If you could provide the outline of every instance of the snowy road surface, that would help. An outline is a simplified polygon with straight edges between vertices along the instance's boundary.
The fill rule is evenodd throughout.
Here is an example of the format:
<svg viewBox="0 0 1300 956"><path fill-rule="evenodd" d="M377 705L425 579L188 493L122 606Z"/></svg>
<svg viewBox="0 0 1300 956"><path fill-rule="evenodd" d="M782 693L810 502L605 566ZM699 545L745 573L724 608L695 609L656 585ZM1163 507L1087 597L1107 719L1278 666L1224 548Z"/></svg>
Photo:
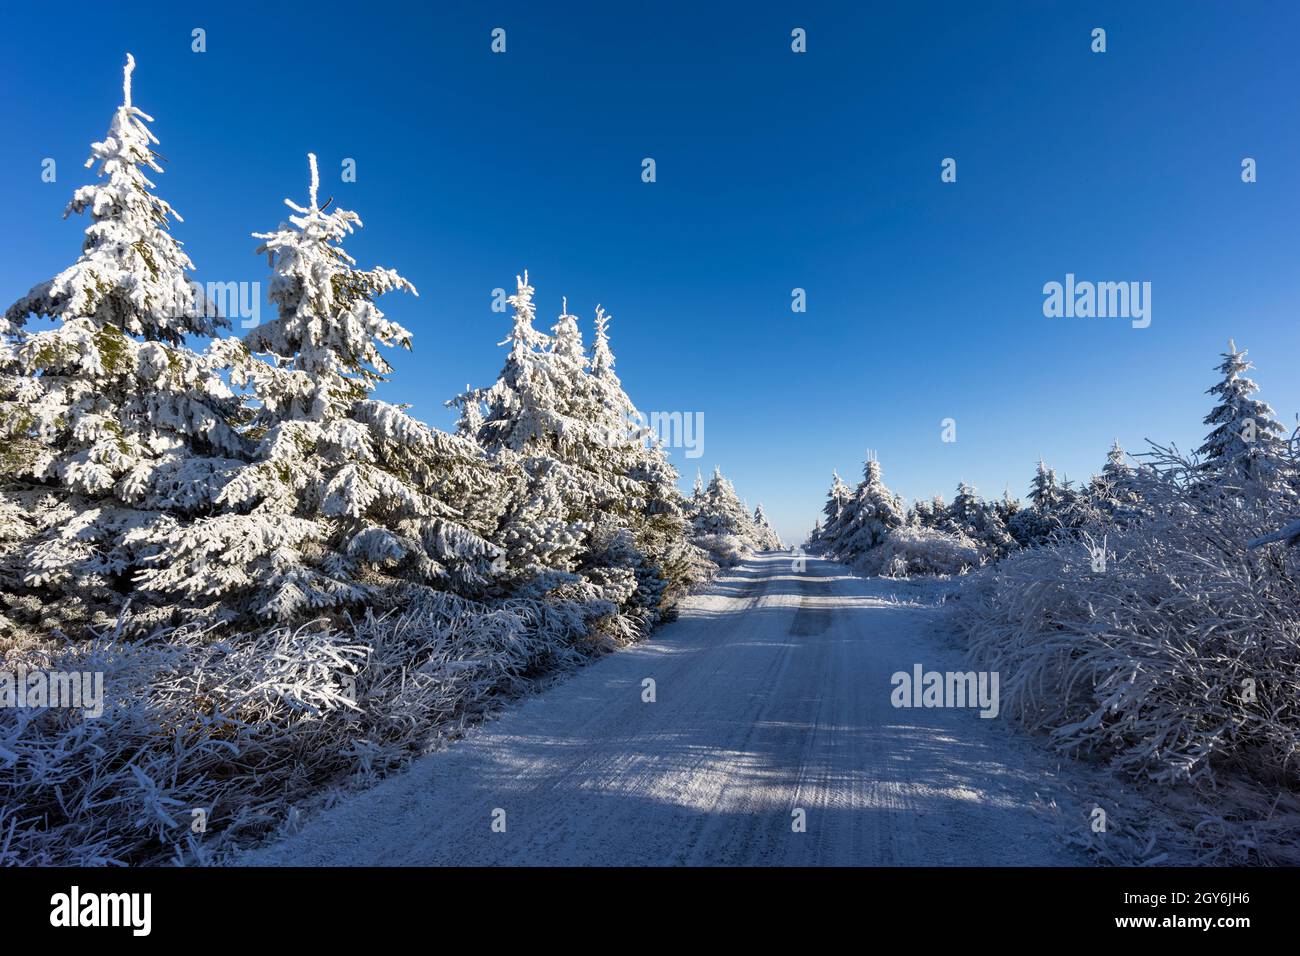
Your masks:
<svg viewBox="0 0 1300 956"><path fill-rule="evenodd" d="M894 709L890 675L922 663L927 670L965 670L959 652L936 632L937 610L892 602L909 588L855 577L833 562L808 557L805 572L793 573L790 555L766 554L751 559L684 603L680 619L658 631L648 642L604 658L541 694L518 703L444 750L419 759L411 769L310 819L300 832L240 859L248 865L711 865L1079 864L1085 860L1060 842L1047 815L1032 808L1052 796L1056 761L999 719L982 719L971 709ZM643 678L654 678L657 701L643 702ZM797 809L805 811L806 833L792 828ZM493 832L496 810L504 810L505 832Z"/></svg>

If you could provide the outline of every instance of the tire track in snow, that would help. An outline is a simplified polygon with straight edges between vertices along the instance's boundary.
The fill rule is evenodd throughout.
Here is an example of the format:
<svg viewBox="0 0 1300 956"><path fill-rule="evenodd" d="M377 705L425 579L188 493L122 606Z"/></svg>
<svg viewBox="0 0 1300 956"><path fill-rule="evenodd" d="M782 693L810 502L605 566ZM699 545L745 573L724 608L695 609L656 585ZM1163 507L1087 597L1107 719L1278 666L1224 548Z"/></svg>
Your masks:
<svg viewBox="0 0 1300 956"><path fill-rule="evenodd" d="M683 603L680 617L643 643L595 662L535 697L518 702L447 748L309 820L300 832L240 858L249 865L529 865L748 865L1073 864L1087 861L1058 842L1051 822L1033 806L1052 795L1055 760L997 720L981 720L972 710L898 710L891 706L889 675L919 662L928 669L965 670L958 652L934 632L935 610L890 602L891 583L857 578L833 562L810 558L805 573L792 573L789 555L767 554L750 559ZM641 680L656 678L657 703L641 702ZM793 809L807 811L807 833L791 832ZM491 832L491 813L505 808L507 832Z"/></svg>

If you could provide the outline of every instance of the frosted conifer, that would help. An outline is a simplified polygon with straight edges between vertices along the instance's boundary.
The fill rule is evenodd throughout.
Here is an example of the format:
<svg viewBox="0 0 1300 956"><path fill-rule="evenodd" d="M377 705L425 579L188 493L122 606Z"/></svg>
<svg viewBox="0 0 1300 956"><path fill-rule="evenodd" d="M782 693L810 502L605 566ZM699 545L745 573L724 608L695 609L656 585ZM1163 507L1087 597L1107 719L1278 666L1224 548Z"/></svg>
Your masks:
<svg viewBox="0 0 1300 956"><path fill-rule="evenodd" d="M373 300L388 291L416 289L391 269L359 270L340 244L362 222L355 213L337 208L327 213L319 204L316 159L309 154L311 179L307 207L285 200L294 214L274 232L257 234L272 269L269 297L279 311L276 319L248 333L243 360L234 365L235 382L250 386L259 406L252 430L260 438L252 460L229 481L215 499L223 513L190 523L160 522L140 537L154 546L153 568L141 576L141 587L192 604L218 600L225 614L250 612L278 620L355 601L375 600L392 584L468 588L484 583L496 549L464 523L463 514L446 499L449 488L461 499L490 492L494 480L474 445L426 426L396 406L371 398L371 390L392 370L379 351L380 345L410 347L410 333L381 313Z"/></svg>
<svg viewBox="0 0 1300 956"><path fill-rule="evenodd" d="M889 531L902 526L905 520L899 499L883 484L880 463L870 452L863 468L864 479L855 490L845 510L851 517L847 523L842 522L834 544L835 552L842 560L851 561L858 559L883 542Z"/></svg>
<svg viewBox="0 0 1300 956"><path fill-rule="evenodd" d="M1201 467L1204 472L1234 481L1258 482L1267 485L1276 479L1279 469L1278 460L1283 430L1269 405L1254 398L1259 386L1242 374L1254 366L1246 359L1247 350L1238 350L1232 340L1217 369L1224 377L1206 392L1217 397L1218 402L1204 420L1204 424L1214 426L1197 452L1203 459Z"/></svg>
<svg viewBox="0 0 1300 956"><path fill-rule="evenodd" d="M759 549L767 551L783 549L783 545L779 536L770 524L760 502L756 507L753 517L753 523L756 529Z"/></svg>
<svg viewBox="0 0 1300 956"><path fill-rule="evenodd" d="M5 523L0 535L10 541L0 574L6 591L59 627L84 620L102 623L124 605L140 558L127 536L162 513L197 514L211 507L213 493L238 464L245 445L237 431L244 413L212 357L195 354L183 343L186 336L207 336L224 323L194 294L187 274L194 266L167 229L176 212L154 193L144 169L161 172L147 115L132 103L133 59L128 53L121 106L115 111L107 138L94 144L87 166L97 165L101 182L77 188L65 214L88 212L91 218L79 260L11 306L0 323L0 440L5 448L0 460L0 513L22 513L22 524ZM31 317L53 320L53 327L34 331L27 327Z"/></svg>

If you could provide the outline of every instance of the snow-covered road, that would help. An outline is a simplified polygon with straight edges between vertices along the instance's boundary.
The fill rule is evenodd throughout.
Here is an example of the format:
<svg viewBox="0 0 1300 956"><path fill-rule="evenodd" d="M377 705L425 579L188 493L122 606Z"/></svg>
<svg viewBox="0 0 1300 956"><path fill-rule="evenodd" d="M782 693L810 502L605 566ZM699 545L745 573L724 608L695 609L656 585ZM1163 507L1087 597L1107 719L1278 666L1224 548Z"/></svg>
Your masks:
<svg viewBox="0 0 1300 956"><path fill-rule="evenodd" d="M958 650L936 632L937 610L893 602L909 588L853 576L835 563L808 557L806 570L795 574L789 554L755 556L685 602L680 619L658 631L650 641L602 659L539 695L523 700L446 749L310 820L299 833L241 858L247 865L599 865L756 864L760 865L1077 864L1087 861L1061 843L1047 815L1032 808L1054 795L1056 761L999 719L982 719L971 709L895 709L890 674L921 664L928 670L965 670ZM643 703L643 679L653 678L657 700ZM493 831L494 811L504 811L505 832ZM806 832L795 832L796 810L804 810Z"/></svg>

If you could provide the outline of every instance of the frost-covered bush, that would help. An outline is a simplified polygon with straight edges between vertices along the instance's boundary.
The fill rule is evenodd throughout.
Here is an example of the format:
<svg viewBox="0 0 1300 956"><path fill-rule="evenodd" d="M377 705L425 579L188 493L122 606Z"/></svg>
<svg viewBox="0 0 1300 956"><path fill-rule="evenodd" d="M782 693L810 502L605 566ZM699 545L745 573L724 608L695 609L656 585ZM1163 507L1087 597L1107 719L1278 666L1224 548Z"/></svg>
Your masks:
<svg viewBox="0 0 1300 956"><path fill-rule="evenodd" d="M74 865L210 861L225 851L271 834L324 791L365 783L413 758L506 696L522 692L539 675L579 663L606 647L590 608L568 603L511 601L494 608L449 595L425 593L412 609L338 628L316 622L220 639L199 628L158 632L145 640L125 640L114 633L59 649L11 651L0 666L12 670L22 664L68 671L103 671L106 708L102 717L88 719L71 710L0 708L0 864ZM206 833L192 833L193 810L205 811Z"/></svg>
<svg viewBox="0 0 1300 956"><path fill-rule="evenodd" d="M724 533L697 535L694 539L694 544L707 553L719 567L731 567L737 565L754 552L752 546L739 535Z"/></svg>
<svg viewBox="0 0 1300 956"><path fill-rule="evenodd" d="M1000 673L1004 712L1049 735L1066 752L1103 759L1116 769L1167 789L1166 806L1207 862L1300 863L1300 569L1294 552L1247 549L1248 541L1284 522L1283 497L1243 497L1240 488L1197 481L1194 466L1181 466L1145 481L1143 493L1155 517L1116 531L1098 528L1016 553L974 577L955 619L978 663Z"/></svg>
<svg viewBox="0 0 1300 956"><path fill-rule="evenodd" d="M904 526L888 531L881 544L869 551L853 565L856 569L866 574L887 577L909 577L919 575L950 575L962 573L980 564L981 550L977 543L965 535L916 526Z"/></svg>

